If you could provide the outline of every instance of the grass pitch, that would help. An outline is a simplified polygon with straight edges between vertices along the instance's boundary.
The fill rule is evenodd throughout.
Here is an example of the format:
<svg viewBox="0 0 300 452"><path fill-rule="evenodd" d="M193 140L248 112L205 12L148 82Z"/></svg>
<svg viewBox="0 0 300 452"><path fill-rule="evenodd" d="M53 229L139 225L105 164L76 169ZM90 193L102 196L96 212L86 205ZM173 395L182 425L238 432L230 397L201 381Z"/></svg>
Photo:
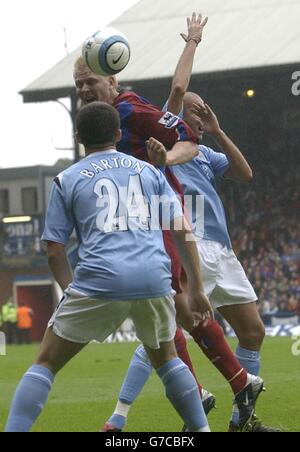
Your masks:
<svg viewBox="0 0 300 452"><path fill-rule="evenodd" d="M106 344L102 345L92 344L77 356L57 377L47 405L32 431L41 432L96 432L111 414L115 406L119 390L129 362L137 344ZM267 338L264 345L262 374L268 391L261 396L257 405L257 413L266 424L280 427L289 432L300 432L300 356L294 356L291 350L293 342L290 338ZM141 395L131 409L125 431L130 432L177 432L181 430L182 422L164 396L164 390L157 376L153 374ZM228 384L202 354L191 340L189 348L197 374L204 387L216 395L218 408L208 418L213 431L221 432L226 431L230 417L232 397ZM0 431L3 431L11 399L18 382L35 357L38 347L33 346L9 346L6 357L0 356ZM230 342L234 348L236 343L232 339Z"/></svg>

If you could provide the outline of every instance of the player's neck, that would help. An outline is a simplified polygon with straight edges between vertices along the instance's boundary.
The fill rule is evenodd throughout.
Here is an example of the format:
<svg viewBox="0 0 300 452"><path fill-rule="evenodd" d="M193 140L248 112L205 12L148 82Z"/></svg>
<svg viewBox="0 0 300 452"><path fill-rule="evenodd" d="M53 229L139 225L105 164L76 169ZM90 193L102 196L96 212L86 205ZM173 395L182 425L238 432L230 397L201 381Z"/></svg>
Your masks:
<svg viewBox="0 0 300 452"><path fill-rule="evenodd" d="M85 155L87 156L94 153L101 152L105 152L109 151L116 150L116 144L114 143L106 143L108 144L100 145L96 145L90 146L85 149Z"/></svg>

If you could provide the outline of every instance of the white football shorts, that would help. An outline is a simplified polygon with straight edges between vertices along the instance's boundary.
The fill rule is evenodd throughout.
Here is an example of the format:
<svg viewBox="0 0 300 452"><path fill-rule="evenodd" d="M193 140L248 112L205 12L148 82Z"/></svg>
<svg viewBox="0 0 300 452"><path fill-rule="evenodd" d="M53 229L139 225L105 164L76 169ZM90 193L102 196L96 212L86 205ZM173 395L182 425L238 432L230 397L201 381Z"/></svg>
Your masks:
<svg viewBox="0 0 300 452"><path fill-rule="evenodd" d="M69 288L67 289L61 302L47 325L58 336L71 342L86 344L94 340L102 342L119 328L127 318L131 318L135 326L137 336L143 344L152 349L159 349L160 342L168 342L174 339L176 331L176 314L174 301L172 295L160 298L126 301L109 301L98 299L92 299Z"/></svg>
<svg viewBox="0 0 300 452"><path fill-rule="evenodd" d="M257 301L257 296L254 290L233 250L228 248L217 242L205 240L199 240L197 244L201 265L202 278L205 292L209 299L212 305L216 309L225 306L248 304Z"/></svg>

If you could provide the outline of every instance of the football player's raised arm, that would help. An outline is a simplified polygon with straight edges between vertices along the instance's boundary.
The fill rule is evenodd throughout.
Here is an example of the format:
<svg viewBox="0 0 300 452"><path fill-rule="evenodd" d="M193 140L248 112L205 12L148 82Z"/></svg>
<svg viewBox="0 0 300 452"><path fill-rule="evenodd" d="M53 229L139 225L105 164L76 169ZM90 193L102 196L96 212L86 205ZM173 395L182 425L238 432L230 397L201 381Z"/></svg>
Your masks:
<svg viewBox="0 0 300 452"><path fill-rule="evenodd" d="M204 28L206 25L208 20L207 16L203 21L201 13L197 18L196 13L193 13L192 17L187 19L188 28L187 35L181 34L186 43L185 47L177 65L174 75L171 89L168 101L168 111L176 115L180 113L182 109L183 100L184 96L188 89L192 72L195 54L199 43L201 42Z"/></svg>
<svg viewBox="0 0 300 452"><path fill-rule="evenodd" d="M230 167L224 175L224 177L232 180L246 182L248 183L252 181L253 177L253 172L248 162L241 151L222 129L220 126L217 116L208 104L200 105L194 103L192 112L199 117L202 123L203 130L214 139L228 159L230 164Z"/></svg>

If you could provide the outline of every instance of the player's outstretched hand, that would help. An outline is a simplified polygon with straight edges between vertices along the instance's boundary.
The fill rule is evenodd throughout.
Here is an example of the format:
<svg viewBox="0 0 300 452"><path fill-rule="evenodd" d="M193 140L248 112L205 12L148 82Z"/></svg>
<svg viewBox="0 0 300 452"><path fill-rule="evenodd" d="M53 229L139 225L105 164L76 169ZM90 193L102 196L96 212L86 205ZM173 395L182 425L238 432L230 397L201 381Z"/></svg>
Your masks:
<svg viewBox="0 0 300 452"><path fill-rule="evenodd" d="M166 165L167 157L167 151L163 144L157 140L151 137L146 143L147 147L148 156L151 163L157 166L161 167Z"/></svg>
<svg viewBox="0 0 300 452"><path fill-rule="evenodd" d="M188 29L187 34L183 33L181 33L181 37L187 42L192 40L193 41L198 45L202 40L203 31L208 21L208 17L206 17L202 22L202 14L197 15L194 11L191 18L187 18L187 23Z"/></svg>
<svg viewBox="0 0 300 452"><path fill-rule="evenodd" d="M196 321L202 321L208 318L214 319L214 312L209 300L207 296L201 291L197 292L189 295L189 302L192 312L193 310L194 317Z"/></svg>
<svg viewBox="0 0 300 452"><path fill-rule="evenodd" d="M191 112L194 114L201 120L201 125L204 132L208 134L212 135L216 134L220 132L220 125L218 119L216 115L213 111L208 104L201 105L195 103L192 105Z"/></svg>

